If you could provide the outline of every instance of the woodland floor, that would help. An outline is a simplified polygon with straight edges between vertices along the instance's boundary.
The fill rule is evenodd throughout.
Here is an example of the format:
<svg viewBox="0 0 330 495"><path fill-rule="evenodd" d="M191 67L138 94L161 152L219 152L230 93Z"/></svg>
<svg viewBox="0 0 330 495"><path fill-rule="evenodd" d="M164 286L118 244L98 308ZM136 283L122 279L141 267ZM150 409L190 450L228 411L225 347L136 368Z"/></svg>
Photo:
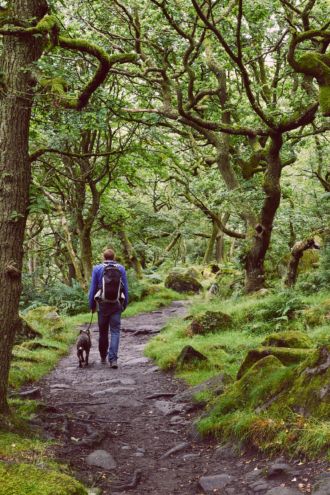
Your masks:
<svg viewBox="0 0 330 495"><path fill-rule="evenodd" d="M269 459L252 453L234 454L230 447L222 448L214 441L208 442L198 440L192 427L193 419L201 413L191 402L177 402L175 395L183 391L186 386L171 374L162 372L149 360L143 356L143 349L151 333L159 331L168 318L185 315L185 302L175 302L169 307L151 313L123 319L120 351L119 368L114 370L100 363L97 346L97 326L93 325L90 367L79 369L75 346L67 357L62 360L54 371L39 383L44 405L34 423L47 436L61 441L53 450L55 457L69 465L74 475L90 487L99 487L103 495L128 494L140 495L151 494L160 495L218 493L233 495L257 494L264 495L275 487L279 487L278 494L310 493L315 476L329 471L329 465L323 461L303 462L299 460ZM88 465L85 458L96 450L104 450L112 456L107 458L108 469ZM200 477L221 474L217 481L223 488L205 492L199 485ZM267 476L266 473L279 463L285 463L283 470ZM172 454L165 454L176 445L178 450ZM149 397L158 394L154 399Z"/></svg>

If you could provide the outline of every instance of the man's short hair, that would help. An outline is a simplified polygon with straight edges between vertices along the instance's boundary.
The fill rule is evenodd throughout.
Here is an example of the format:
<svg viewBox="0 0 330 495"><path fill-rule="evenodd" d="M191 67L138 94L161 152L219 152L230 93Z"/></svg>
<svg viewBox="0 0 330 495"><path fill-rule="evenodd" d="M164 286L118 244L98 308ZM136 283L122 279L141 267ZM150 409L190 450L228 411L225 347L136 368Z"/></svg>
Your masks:
<svg viewBox="0 0 330 495"><path fill-rule="evenodd" d="M105 260L114 260L115 258L115 252L111 249L107 249L103 252L103 256Z"/></svg>

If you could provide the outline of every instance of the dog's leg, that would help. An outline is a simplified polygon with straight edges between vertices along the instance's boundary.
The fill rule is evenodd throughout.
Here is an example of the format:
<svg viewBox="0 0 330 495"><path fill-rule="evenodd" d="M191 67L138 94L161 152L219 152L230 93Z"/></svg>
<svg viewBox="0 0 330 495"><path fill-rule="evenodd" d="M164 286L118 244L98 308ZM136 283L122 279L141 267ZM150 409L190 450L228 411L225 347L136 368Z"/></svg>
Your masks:
<svg viewBox="0 0 330 495"><path fill-rule="evenodd" d="M85 365L88 366L89 358L89 350L86 350Z"/></svg>

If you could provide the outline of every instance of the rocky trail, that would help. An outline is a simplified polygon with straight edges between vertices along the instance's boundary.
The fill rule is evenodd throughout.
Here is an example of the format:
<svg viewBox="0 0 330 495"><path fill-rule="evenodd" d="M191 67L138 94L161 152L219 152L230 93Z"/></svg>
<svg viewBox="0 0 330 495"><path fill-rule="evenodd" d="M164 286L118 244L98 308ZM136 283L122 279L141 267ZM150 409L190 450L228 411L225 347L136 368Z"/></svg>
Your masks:
<svg viewBox="0 0 330 495"><path fill-rule="evenodd" d="M330 495L330 477L329 466L324 460L309 462L294 460L261 458L251 453L237 454L229 444L220 446L215 442L200 441L192 425L194 418L201 412L182 382L163 372L142 354L149 335L159 332L169 318L185 315L186 303L178 301L169 307L147 314L123 319L120 351L119 368L114 370L100 363L97 346L97 326L93 325L90 367L79 369L75 346L67 357L62 360L54 371L39 383L43 404L37 417L33 421L33 426L41 430L47 438L60 440L54 451L54 456L69 465L75 476L91 488L90 494L116 495L123 494L144 495L148 494L161 495L223 494L230 495L298 495L302 493L317 495Z"/></svg>

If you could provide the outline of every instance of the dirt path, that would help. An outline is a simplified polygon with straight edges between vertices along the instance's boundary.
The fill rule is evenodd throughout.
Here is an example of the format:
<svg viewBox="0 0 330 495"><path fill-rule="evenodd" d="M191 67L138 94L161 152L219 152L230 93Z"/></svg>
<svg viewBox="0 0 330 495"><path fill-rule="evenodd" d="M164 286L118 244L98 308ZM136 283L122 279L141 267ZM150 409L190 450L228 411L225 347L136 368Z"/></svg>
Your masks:
<svg viewBox="0 0 330 495"><path fill-rule="evenodd" d="M123 320L120 350L119 370L113 370L100 363L97 347L97 328L93 326L93 345L88 368L78 369L75 348L40 385L45 406L36 422L50 438L61 439L62 446L57 448L55 454L60 459L71 466L75 476L90 487L98 487L100 491L90 492L106 495L125 494L144 495L149 494L160 495L218 493L230 495L252 494L291 495L310 492L310 480L316 473L327 470L324 462L304 464L295 461L287 464L283 458L273 462L248 455L237 457L229 446L220 449L215 443L198 442L192 433L191 423L197 413L192 403L179 401L175 395L185 390L183 384L171 375L162 373L153 363L143 356L143 350L150 335L159 331L169 317L182 316L186 310L184 302L175 302L168 308ZM266 476L265 468L274 470L273 474ZM282 491L269 491L275 487Z"/></svg>

